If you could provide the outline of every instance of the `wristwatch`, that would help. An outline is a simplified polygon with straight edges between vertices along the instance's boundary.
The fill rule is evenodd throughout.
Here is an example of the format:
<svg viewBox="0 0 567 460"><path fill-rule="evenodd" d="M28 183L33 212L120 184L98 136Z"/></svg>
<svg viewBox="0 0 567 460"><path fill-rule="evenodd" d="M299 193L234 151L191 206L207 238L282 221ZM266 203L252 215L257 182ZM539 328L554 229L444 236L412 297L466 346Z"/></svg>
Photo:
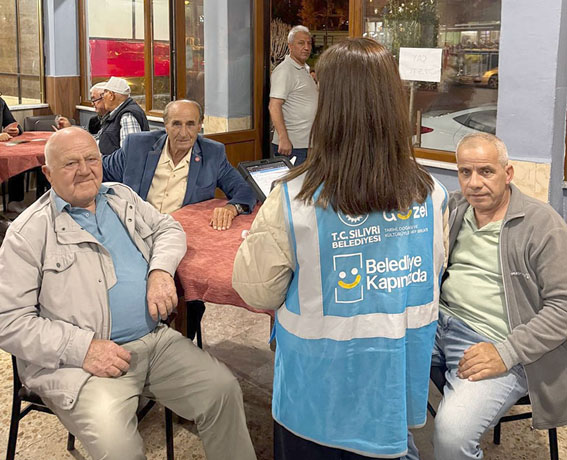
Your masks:
<svg viewBox="0 0 567 460"><path fill-rule="evenodd" d="M232 203L235 208L237 212L237 215L239 215L245 212L245 211L242 205L237 203Z"/></svg>

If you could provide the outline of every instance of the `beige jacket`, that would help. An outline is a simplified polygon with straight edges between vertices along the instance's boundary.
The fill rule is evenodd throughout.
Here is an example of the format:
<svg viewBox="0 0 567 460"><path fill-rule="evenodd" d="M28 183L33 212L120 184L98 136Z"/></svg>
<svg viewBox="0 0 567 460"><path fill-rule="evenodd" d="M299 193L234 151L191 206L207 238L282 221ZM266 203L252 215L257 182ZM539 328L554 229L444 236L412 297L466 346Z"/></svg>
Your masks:
<svg viewBox="0 0 567 460"><path fill-rule="evenodd" d="M111 327L107 291L117 282L110 254L91 234L81 228L67 212L57 212L51 192L47 192L11 224L0 250L0 347L19 358L19 374L25 386L65 409L72 408L82 386L90 376L81 366L93 338L109 339ZM111 193L107 194L108 202L125 226L135 244L149 264L149 271L160 269L173 275L186 250L186 237L180 225L169 216L158 212L125 185L110 183Z"/></svg>
<svg viewBox="0 0 567 460"><path fill-rule="evenodd" d="M237 253L234 264L232 282L234 288L246 303L255 308L277 310L284 302L295 265L295 263L284 211L282 186L278 185L270 194L265 202L261 207L246 239L240 247ZM445 267L447 266L448 242L449 229L448 224L448 208L443 216L444 225Z"/></svg>

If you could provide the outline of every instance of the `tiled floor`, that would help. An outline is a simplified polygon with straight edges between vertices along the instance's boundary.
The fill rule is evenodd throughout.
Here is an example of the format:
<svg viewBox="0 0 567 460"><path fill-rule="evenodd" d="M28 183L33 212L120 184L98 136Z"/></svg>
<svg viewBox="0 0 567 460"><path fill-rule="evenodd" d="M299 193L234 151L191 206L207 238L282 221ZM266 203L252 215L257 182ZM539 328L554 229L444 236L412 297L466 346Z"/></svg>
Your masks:
<svg viewBox="0 0 567 460"><path fill-rule="evenodd" d="M273 354L268 343L270 321L268 315L252 313L237 307L208 304L202 325L204 348L229 366L238 378L243 392L248 425L259 460L272 460L272 423L270 407L273 367ZM79 441L73 454L65 451L67 432L54 416L33 412L21 421L19 433L16 458L24 460L88 458ZM491 441L491 433L483 442L486 460L545 460L549 458L546 432L530 430L529 420L505 424L502 431L502 444L496 447ZM139 429L144 440L148 459L152 460L165 459L165 437L163 408L155 406L141 423ZM10 420L12 381L10 356L0 350L0 458L4 458ZM195 427L192 423L175 419L174 432L175 459L205 460L204 452ZM419 448L422 460L433 460L431 440L433 420L429 419L427 425L423 429L415 431L415 438ZM560 458L567 460L567 427L559 430ZM5 232L6 222L0 213L0 243ZM436 405L440 396L433 388L429 399ZM26 202L32 202L34 197L32 193L27 193ZM15 218L15 214L9 212L6 217Z"/></svg>
<svg viewBox="0 0 567 460"><path fill-rule="evenodd" d="M227 364L238 377L243 391L249 429L259 460L268 460L272 458L272 425L270 413L270 404L273 364L273 354L267 342L269 334L269 316L252 313L240 308L208 304L203 323L205 349ZM79 442L73 455L65 450L67 433L54 416L34 413L25 418L20 425L17 459L46 459L87 458ZM532 431L529 427L529 420L504 424L501 446L494 446L488 436L484 443L486 460L544 460L549 458L546 432ZM149 459L165 459L165 438L163 422L163 410L156 406L142 422L140 428ZM4 458L11 405L11 368L9 355L0 351L0 458ZM174 430L176 459L204 459L204 453L194 425L188 422L179 423L176 419ZM425 428L416 431L416 439L421 452L421 460L433 460L431 444L431 419ZM567 459L567 429L560 429L560 458ZM438 399L433 390L431 400Z"/></svg>

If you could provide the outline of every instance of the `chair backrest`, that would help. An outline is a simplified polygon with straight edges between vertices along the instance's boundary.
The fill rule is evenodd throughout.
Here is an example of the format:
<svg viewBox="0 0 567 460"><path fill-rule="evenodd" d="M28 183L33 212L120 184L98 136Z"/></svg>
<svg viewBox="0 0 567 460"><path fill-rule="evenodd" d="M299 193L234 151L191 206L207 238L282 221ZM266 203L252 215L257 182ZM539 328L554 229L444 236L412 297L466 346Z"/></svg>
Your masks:
<svg viewBox="0 0 567 460"><path fill-rule="evenodd" d="M24 131L51 131L53 130L52 126L55 125L55 115L43 115L41 116L32 116L24 118ZM74 119L69 119L69 121L72 125L76 124Z"/></svg>

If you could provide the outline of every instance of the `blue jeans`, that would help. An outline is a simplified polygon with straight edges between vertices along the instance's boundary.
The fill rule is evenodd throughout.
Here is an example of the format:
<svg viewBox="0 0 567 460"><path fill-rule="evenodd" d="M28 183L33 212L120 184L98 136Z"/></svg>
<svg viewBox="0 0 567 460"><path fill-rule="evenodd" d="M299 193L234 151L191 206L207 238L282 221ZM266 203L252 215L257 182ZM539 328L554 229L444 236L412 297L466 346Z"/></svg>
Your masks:
<svg viewBox="0 0 567 460"><path fill-rule="evenodd" d="M447 369L445 376L447 381L444 390L444 395L438 409L434 424L434 444L435 460L454 460L483 459L483 453L480 447L480 439L487 430L495 426L500 418L522 397L528 394L527 381L523 366L517 365L501 376L474 382L457 378L458 364L465 350L476 343L492 341L474 331L459 319L440 313L432 359L432 365L445 365ZM418 460L420 458L410 433L408 443L408 454L404 460Z"/></svg>
<svg viewBox="0 0 567 460"><path fill-rule="evenodd" d="M306 160L307 156L308 148L293 148L291 154L287 158L291 161L293 157L297 157L295 161L294 166L298 166ZM278 153L278 144L271 144L272 146L273 155L277 157L278 156L285 156Z"/></svg>

